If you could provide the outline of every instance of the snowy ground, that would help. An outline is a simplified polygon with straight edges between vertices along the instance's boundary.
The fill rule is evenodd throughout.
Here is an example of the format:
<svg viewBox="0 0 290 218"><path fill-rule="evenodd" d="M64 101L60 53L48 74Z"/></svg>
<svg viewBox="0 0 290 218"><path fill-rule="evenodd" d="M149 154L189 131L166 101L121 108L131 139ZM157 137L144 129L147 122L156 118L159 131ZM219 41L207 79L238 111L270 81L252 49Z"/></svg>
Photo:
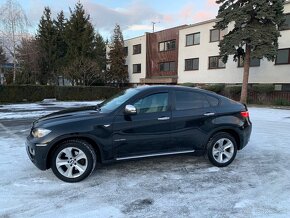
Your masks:
<svg viewBox="0 0 290 218"><path fill-rule="evenodd" d="M290 110L286 110L259 108L250 108L253 130L251 141L245 149L239 152L236 159L229 167L220 169L212 166L204 157L194 157L187 155L130 161L108 165L98 166L96 171L87 179L81 183L73 184L64 183L56 178L50 170L44 172L37 169L27 157L24 145L25 137L29 131L30 124L34 117L54 111L64 107L77 106L83 103L55 103L59 105L40 105L36 104L14 105L0 107L0 146L2 154L0 160L0 217L116 217L259 217L290 217ZM84 102L86 106L96 102Z"/></svg>

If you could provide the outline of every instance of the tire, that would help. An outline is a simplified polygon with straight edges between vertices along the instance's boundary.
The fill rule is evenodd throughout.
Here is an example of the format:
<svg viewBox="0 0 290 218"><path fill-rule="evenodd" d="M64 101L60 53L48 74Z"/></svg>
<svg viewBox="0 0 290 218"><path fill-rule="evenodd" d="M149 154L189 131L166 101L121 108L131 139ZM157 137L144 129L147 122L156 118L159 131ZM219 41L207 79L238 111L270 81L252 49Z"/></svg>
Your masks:
<svg viewBox="0 0 290 218"><path fill-rule="evenodd" d="M62 143L57 147L52 156L51 161L51 167L54 174L60 179L66 182L73 183L81 181L88 177L93 171L95 167L97 158L96 159L96 154L93 148L90 144L85 141L81 140L69 140Z"/></svg>
<svg viewBox="0 0 290 218"><path fill-rule="evenodd" d="M219 167L225 167L232 163L233 159L234 160L237 153L237 145L236 141L233 136L228 133L222 132L215 134L209 141L207 147L207 154L208 158L213 165Z"/></svg>

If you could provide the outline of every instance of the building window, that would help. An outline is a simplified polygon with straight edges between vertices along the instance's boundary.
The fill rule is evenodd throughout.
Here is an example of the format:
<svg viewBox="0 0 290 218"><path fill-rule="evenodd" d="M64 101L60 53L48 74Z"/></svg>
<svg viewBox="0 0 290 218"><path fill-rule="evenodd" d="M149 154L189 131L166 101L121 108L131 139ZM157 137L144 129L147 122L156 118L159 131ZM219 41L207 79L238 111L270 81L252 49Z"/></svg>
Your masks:
<svg viewBox="0 0 290 218"><path fill-rule="evenodd" d="M175 72L176 70L175 62L164 62L159 64L160 70L160 72Z"/></svg>
<svg viewBox="0 0 290 218"><path fill-rule="evenodd" d="M250 67L259 67L260 65L260 59L254 58L252 59L251 59L250 63ZM244 67L244 61L243 57L240 57L238 60L238 67Z"/></svg>
<svg viewBox="0 0 290 218"><path fill-rule="evenodd" d="M175 50L176 46L176 40L169 40L171 41L160 42L159 45L159 51L164 51Z"/></svg>
<svg viewBox="0 0 290 218"><path fill-rule="evenodd" d="M192 59L185 59L185 71L196 70L200 69L199 68L199 58L194 58Z"/></svg>
<svg viewBox="0 0 290 218"><path fill-rule="evenodd" d="M133 45L133 55L137 54L141 54L141 44L136 44L138 45Z"/></svg>
<svg viewBox="0 0 290 218"><path fill-rule="evenodd" d="M133 64L133 73L141 73L141 64Z"/></svg>
<svg viewBox="0 0 290 218"><path fill-rule="evenodd" d="M290 14L285 14L285 19L286 19L282 26L278 29L280 30L290 30Z"/></svg>
<svg viewBox="0 0 290 218"><path fill-rule="evenodd" d="M186 46L197 45L201 44L200 43L200 33L196 33L192 34L186 35Z"/></svg>
<svg viewBox="0 0 290 218"><path fill-rule="evenodd" d="M222 58L219 56L211 56L213 57L209 57L209 69L221 69L226 67L226 65L222 62Z"/></svg>
<svg viewBox="0 0 290 218"><path fill-rule="evenodd" d="M124 47L123 50L124 48L124 55L127 56L128 56L128 47Z"/></svg>
<svg viewBox="0 0 290 218"><path fill-rule="evenodd" d="M282 64L290 64L290 48L286 48L288 49L279 49L277 55L275 64L277 65Z"/></svg>
<svg viewBox="0 0 290 218"><path fill-rule="evenodd" d="M225 36L227 32L227 28L223 30L215 29L210 30L210 42L216 42L221 40L222 38L223 40L224 34Z"/></svg>

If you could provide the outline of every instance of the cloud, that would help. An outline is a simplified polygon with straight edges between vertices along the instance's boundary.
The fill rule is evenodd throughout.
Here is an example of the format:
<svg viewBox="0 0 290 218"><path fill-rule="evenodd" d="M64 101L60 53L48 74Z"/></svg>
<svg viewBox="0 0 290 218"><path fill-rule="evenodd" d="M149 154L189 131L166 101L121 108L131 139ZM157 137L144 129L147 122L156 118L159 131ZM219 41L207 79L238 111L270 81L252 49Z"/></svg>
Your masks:
<svg viewBox="0 0 290 218"><path fill-rule="evenodd" d="M201 12L197 12L193 17L194 22L198 22L207 20L215 18L216 14L212 13L214 12L206 11L199 11Z"/></svg>
<svg viewBox="0 0 290 218"><path fill-rule="evenodd" d="M152 30L152 25L132 25L130 26L129 26L127 30L132 31L142 31L140 30L145 31Z"/></svg>
<svg viewBox="0 0 290 218"><path fill-rule="evenodd" d="M194 5L192 4L187 4L189 5L185 5L180 11L179 14L182 19L186 20L192 17L193 12L194 8Z"/></svg>
<svg viewBox="0 0 290 218"><path fill-rule="evenodd" d="M117 22L123 29L127 29L130 27L143 24L147 22L147 23L151 23L151 21L161 19L162 15L156 12L154 9L139 1L135 1L127 8L110 8L100 4L90 1L92 0L88 0L83 2L85 8L91 16L93 22L96 28L107 30L111 30Z"/></svg>
<svg viewBox="0 0 290 218"><path fill-rule="evenodd" d="M157 11L158 5L159 3L154 4L147 0L130 0L125 3L123 2L119 4L109 1L106 3L100 3L100 1L92 0L80 0L91 20L96 30L102 33L104 33L106 38L111 34L116 23L118 23L123 31L124 35L133 37L141 33L152 30L152 21L157 22L156 26L156 30L187 24L191 24L200 21L213 18L216 16L217 6L214 0L206 0L202 2L189 0L182 4L181 8L177 9L172 8L166 12ZM50 6L52 13L52 17L56 17L57 13L63 10L67 19L70 15L69 8L73 9L78 0L63 0L59 1L43 0L26 0L27 4L23 5L27 13L29 19L33 27L31 32L36 30L45 6ZM113 6L117 4L117 8Z"/></svg>
<svg viewBox="0 0 290 218"><path fill-rule="evenodd" d="M217 7L218 5L216 2L216 0L207 0L207 6L210 7Z"/></svg>

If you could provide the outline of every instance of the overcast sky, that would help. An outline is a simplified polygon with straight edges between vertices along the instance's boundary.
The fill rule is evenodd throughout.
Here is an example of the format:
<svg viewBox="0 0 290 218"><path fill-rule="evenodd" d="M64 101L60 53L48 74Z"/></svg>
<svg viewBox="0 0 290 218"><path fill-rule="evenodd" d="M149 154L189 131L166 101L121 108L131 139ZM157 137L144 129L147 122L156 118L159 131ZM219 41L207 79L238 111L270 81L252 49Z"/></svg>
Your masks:
<svg viewBox="0 0 290 218"><path fill-rule="evenodd" d="M218 8L214 0L81 0L80 2L83 4L86 11L91 17L91 21L97 31L99 31L105 38L109 38L116 22L120 24L123 31L124 38L126 39L141 35L145 32L152 32L152 21L156 22L156 30L159 30L185 24L190 24L209 19L215 18ZM69 7L73 9L77 0L18 0L26 12L31 25L29 32L33 34L36 32L37 26L45 6L49 6L51 8L54 18L58 12L62 10L64 11L66 16L69 17ZM0 5L1 5L7 0L0 0Z"/></svg>

